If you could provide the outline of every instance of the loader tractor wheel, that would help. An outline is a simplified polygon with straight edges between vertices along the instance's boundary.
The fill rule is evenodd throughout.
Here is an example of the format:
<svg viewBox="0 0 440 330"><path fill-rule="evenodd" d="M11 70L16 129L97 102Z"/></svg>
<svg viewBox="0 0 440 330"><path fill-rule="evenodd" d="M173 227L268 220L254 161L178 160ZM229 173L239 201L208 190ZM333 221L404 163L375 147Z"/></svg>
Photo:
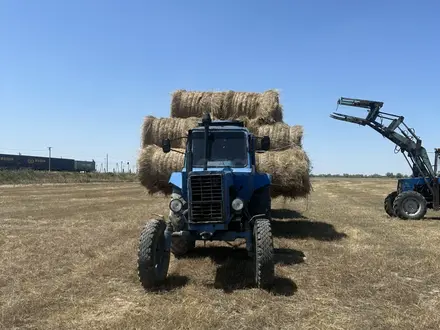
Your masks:
<svg viewBox="0 0 440 330"><path fill-rule="evenodd" d="M171 251L176 258L180 257L186 254L187 252L195 247L195 240L191 239L192 238L176 237L172 237Z"/></svg>
<svg viewBox="0 0 440 330"><path fill-rule="evenodd" d="M384 208L386 213L391 217L396 217L396 215L394 212L393 207L393 203L395 199L398 194L397 191L393 191L385 198L384 203Z"/></svg>
<svg viewBox="0 0 440 330"><path fill-rule="evenodd" d="M393 209L395 214L400 218L406 220L418 220L422 219L425 215L427 211L427 202L425 198L419 193L415 191L406 191L399 194L395 199L393 203Z"/></svg>
<svg viewBox="0 0 440 330"><path fill-rule="evenodd" d="M170 259L170 251L166 249L164 232L166 228L165 222L158 220L150 220L145 226L142 231L140 237L138 253L138 274L140 282L145 290L152 289L162 283L166 278L168 271Z"/></svg>
<svg viewBox="0 0 440 330"><path fill-rule="evenodd" d="M266 219L256 219L253 229L255 271L255 280L257 288L268 289L272 287L274 279L274 255L273 240L270 220Z"/></svg>

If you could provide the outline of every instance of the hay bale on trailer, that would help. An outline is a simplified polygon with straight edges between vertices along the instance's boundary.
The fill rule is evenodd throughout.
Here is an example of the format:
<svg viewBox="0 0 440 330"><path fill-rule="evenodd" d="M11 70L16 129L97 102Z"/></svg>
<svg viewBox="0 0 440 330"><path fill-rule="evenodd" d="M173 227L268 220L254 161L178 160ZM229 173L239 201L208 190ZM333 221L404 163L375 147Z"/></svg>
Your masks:
<svg viewBox="0 0 440 330"><path fill-rule="evenodd" d="M291 198L306 197L311 191L310 173L311 169L311 162L306 152L302 148L294 147L283 151L269 151L261 154L257 154L256 161L257 171L268 173L272 176L271 196L274 198L280 196Z"/></svg>
<svg viewBox="0 0 440 330"><path fill-rule="evenodd" d="M143 123L141 132L142 144L142 149L149 145L154 145L161 146L163 139L169 138L170 140L177 139L177 140L171 142L171 148L185 148L186 142L186 138L178 139L187 135L188 130L197 126L198 118L190 117L192 118L157 118L153 116L146 116Z"/></svg>
<svg viewBox="0 0 440 330"><path fill-rule="evenodd" d="M172 93L171 110L171 117L179 118L202 117L205 111L209 111L213 119L227 120L228 119L235 119L241 117L246 117L250 119L258 119L261 124L272 124L278 122L282 122L283 118L282 108L279 102L279 93L275 90L269 90L262 93L250 92L223 91L219 92L207 92L179 90Z"/></svg>
<svg viewBox="0 0 440 330"><path fill-rule="evenodd" d="M182 170L184 162L184 155L173 151L165 154L159 146L151 145L141 149L138 159L138 177L140 182L147 190L149 194L152 194L160 192L167 194L171 194L171 188L168 183L171 173ZM179 151L184 152L184 149Z"/></svg>
<svg viewBox="0 0 440 330"><path fill-rule="evenodd" d="M189 117L191 118L158 118L151 116L147 116L144 120L141 133L142 139L142 148L151 145L162 146L162 140L166 138L175 139L186 136L189 129L196 127L201 118ZM270 125L260 125L257 120L251 120L240 116L237 120L243 120L246 126L254 135L259 136L269 135L271 142L271 149L276 150L284 150L294 146L302 147L303 127L299 125L290 126L281 122ZM186 139L185 138L172 141L171 148L185 148L186 143Z"/></svg>
<svg viewBox="0 0 440 330"><path fill-rule="evenodd" d="M305 197L310 193L311 187L309 176L310 168L310 161L305 151L297 147L282 151L270 151L257 155L257 168L259 172L265 172L272 175L272 186L271 193L272 197L276 197L281 196L289 198ZM176 152L164 153L160 147L152 145L142 149L139 157L138 164L139 171L138 175L141 183L148 191L151 194L159 192L166 194L171 194L171 188L168 183L169 178L172 172L181 171L184 164L184 154ZM179 150L181 153L185 150Z"/></svg>
<svg viewBox="0 0 440 330"><path fill-rule="evenodd" d="M261 125L255 120L245 121L247 129L256 136L262 137L266 135L270 137L271 143L271 150L284 150L288 149L292 147L302 147L302 143L304 128L300 125L296 125L290 126L286 124L281 122L270 125Z"/></svg>

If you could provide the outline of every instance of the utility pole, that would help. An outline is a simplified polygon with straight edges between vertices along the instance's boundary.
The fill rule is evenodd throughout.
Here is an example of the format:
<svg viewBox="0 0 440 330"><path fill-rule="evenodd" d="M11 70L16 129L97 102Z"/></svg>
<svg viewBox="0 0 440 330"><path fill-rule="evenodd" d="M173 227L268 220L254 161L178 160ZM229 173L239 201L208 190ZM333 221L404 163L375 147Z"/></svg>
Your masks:
<svg viewBox="0 0 440 330"><path fill-rule="evenodd" d="M49 153L49 166L48 164L49 168L49 173L51 170L51 151L52 147L48 147Z"/></svg>
<svg viewBox="0 0 440 330"><path fill-rule="evenodd" d="M109 170L108 163L108 154L106 154L106 172L110 171Z"/></svg>
<svg viewBox="0 0 440 330"><path fill-rule="evenodd" d="M125 172L124 171L123 166L123 161L121 161L121 173Z"/></svg>

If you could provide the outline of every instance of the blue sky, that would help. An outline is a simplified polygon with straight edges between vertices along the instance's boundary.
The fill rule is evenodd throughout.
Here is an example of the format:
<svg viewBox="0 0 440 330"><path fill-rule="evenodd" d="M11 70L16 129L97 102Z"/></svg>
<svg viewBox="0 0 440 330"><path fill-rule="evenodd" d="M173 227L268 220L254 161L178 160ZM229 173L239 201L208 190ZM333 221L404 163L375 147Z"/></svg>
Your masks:
<svg viewBox="0 0 440 330"><path fill-rule="evenodd" d="M384 111L405 115L407 124L416 129L428 151L440 146L437 116L439 112L440 78L440 1L276 1L221 1L83 1L25 1L1 0L0 5L0 111L1 115L0 152L47 155L47 146L53 146L52 155L85 160L95 159L99 167L108 152L111 166L120 161L135 163L140 142L140 126L145 115L169 117L171 92L177 89L263 91L272 88L280 89L286 123L304 125L304 146L312 161L315 173L384 173L388 171L410 173L403 155L394 155L394 145L369 128L333 120L328 115L335 110L338 98L342 96L385 101ZM364 111L347 108L339 110L363 116Z"/></svg>

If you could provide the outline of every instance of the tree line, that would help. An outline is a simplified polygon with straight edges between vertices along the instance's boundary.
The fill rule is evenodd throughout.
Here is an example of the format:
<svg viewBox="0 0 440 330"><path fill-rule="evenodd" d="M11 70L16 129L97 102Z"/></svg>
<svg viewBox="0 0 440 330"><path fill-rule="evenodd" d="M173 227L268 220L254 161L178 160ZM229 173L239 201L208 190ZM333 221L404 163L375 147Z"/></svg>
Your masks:
<svg viewBox="0 0 440 330"><path fill-rule="evenodd" d="M388 172L384 174L346 174L348 173L340 174L312 174L309 176L314 177L334 177L339 178L337 177L354 178L403 178L407 178L411 177L407 174Z"/></svg>

